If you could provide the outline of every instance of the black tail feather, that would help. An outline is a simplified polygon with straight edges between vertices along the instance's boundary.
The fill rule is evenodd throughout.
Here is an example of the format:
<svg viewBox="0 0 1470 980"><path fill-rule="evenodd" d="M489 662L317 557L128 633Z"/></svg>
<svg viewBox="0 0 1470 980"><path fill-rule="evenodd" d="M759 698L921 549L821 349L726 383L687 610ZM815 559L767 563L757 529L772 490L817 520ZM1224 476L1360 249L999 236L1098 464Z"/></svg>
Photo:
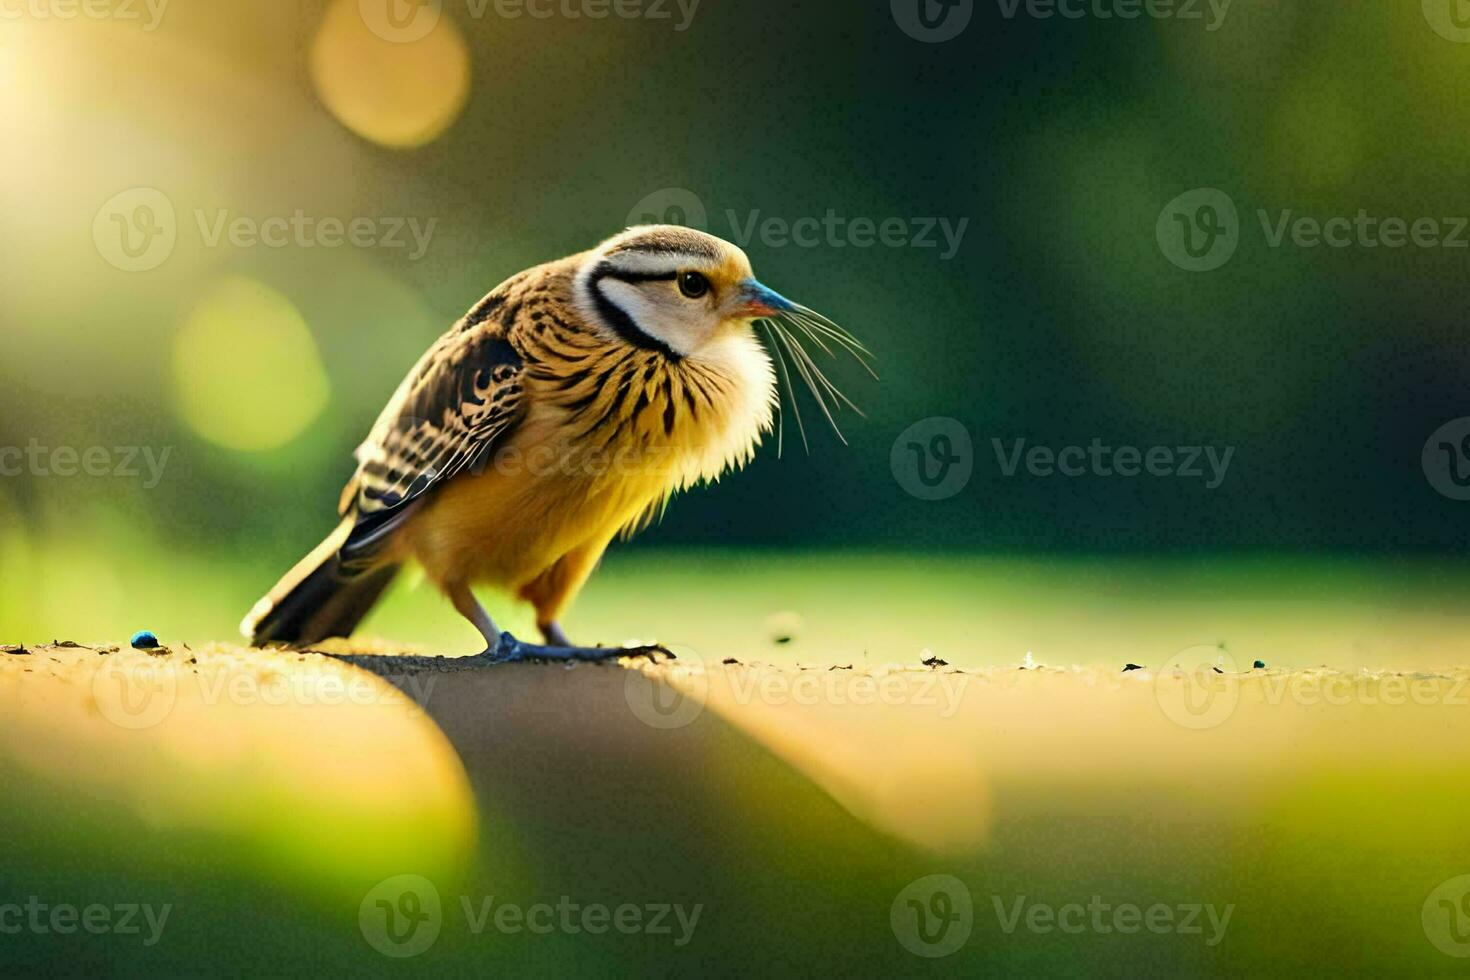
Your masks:
<svg viewBox="0 0 1470 980"><path fill-rule="evenodd" d="M353 527L349 519L296 566L254 607L240 628L255 647L275 643L298 646L311 644L327 638L348 636L366 616L396 575L398 565L382 565L363 571L345 570L339 553Z"/></svg>

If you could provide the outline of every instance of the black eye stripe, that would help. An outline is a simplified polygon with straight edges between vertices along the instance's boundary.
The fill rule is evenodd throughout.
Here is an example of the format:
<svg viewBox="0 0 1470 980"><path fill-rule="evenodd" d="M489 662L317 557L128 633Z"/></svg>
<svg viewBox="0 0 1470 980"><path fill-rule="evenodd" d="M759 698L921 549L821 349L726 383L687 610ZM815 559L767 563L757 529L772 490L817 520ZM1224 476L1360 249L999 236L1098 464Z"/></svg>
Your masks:
<svg viewBox="0 0 1470 980"><path fill-rule="evenodd" d="M600 278L610 278L632 284L662 281L673 281L678 277L678 272L658 273L646 273L624 272L609 268Z"/></svg>
<svg viewBox="0 0 1470 980"><path fill-rule="evenodd" d="M625 341L640 348L657 351L672 360L679 361L681 356L661 340L643 331L623 309L612 302L601 287L602 280L609 278L631 281L605 263L598 267L589 280L588 287L599 314ZM665 278L672 280L676 274L671 274Z"/></svg>

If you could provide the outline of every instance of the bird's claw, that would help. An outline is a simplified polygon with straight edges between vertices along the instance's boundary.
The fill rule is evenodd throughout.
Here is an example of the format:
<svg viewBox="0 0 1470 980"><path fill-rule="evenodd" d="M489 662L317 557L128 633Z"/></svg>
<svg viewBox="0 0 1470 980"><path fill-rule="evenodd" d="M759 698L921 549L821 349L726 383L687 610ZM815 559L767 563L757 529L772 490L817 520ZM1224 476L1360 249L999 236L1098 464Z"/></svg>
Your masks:
<svg viewBox="0 0 1470 980"><path fill-rule="evenodd" d="M627 657L643 657L654 663L659 662L660 658L667 659L677 659L677 655L661 644L657 643L635 647L623 648L619 650L619 655Z"/></svg>
<svg viewBox="0 0 1470 980"><path fill-rule="evenodd" d="M481 655L491 662L498 663L549 661L603 662L622 657L645 657L654 662L658 661L660 655L669 659L676 659L675 655L666 648L658 644L636 647L589 647L540 645L524 643L508 632L501 632L494 646L486 649Z"/></svg>

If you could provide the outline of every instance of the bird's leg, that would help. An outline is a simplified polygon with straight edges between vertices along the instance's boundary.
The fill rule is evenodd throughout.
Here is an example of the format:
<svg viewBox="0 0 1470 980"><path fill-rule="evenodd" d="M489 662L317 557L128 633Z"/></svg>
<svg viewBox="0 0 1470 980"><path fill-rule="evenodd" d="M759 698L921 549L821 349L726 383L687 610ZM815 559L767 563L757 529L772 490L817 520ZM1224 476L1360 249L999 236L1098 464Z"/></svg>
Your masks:
<svg viewBox="0 0 1470 980"><path fill-rule="evenodd" d="M448 593L457 610L472 623L486 640L487 648L481 655L495 662L510 662L536 660L581 661L599 662L624 656L643 656L657 660L659 655L674 657L671 652L660 646L628 647L579 647L568 643L565 634L554 622L541 629L549 644L544 646L524 643L509 633L499 631L494 622L475 597L467 585L461 584L447 588Z"/></svg>
<svg viewBox="0 0 1470 980"><path fill-rule="evenodd" d="M493 655L496 651L501 633L493 620L480 604L467 584L460 583L449 587L447 591L456 609L475 626L487 643L487 647L484 653Z"/></svg>
<svg viewBox="0 0 1470 980"><path fill-rule="evenodd" d="M564 647L569 647L573 645L562 628L555 620L538 626L544 640L548 645Z"/></svg>

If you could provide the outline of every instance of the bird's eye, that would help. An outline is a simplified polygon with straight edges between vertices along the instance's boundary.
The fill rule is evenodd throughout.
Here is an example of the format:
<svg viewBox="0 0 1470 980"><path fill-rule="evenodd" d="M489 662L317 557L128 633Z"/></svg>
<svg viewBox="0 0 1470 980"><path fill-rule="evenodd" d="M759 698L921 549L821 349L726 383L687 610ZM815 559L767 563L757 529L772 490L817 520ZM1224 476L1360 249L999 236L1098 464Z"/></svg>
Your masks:
<svg viewBox="0 0 1470 980"><path fill-rule="evenodd" d="M709 280L699 272L689 271L681 274L678 279L679 289L684 296L693 299L700 298L709 292L710 288Z"/></svg>

